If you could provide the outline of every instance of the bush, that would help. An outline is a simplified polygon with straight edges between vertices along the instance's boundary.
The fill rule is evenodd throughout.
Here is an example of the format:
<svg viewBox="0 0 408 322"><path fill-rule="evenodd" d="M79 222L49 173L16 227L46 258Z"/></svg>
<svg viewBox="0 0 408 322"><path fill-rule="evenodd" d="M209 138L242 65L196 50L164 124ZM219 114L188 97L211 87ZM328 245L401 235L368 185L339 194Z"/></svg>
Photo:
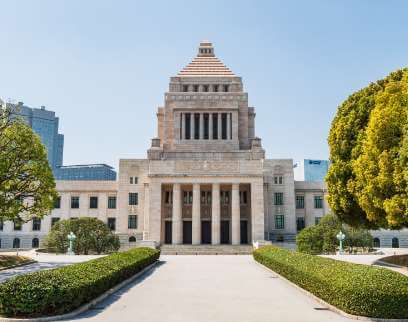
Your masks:
<svg viewBox="0 0 408 322"><path fill-rule="evenodd" d="M17 317L33 317L63 314L73 310L95 298L114 286L139 272L144 268L158 260L160 252L149 248L136 248L126 252L114 254L86 262L55 269L36 272L18 276L0 284L0 314Z"/></svg>
<svg viewBox="0 0 408 322"><path fill-rule="evenodd" d="M69 245L67 237L70 232L73 232L77 237L74 243L74 253L79 254L97 253L98 254L111 252L119 250L120 245L119 238L113 233L110 230L104 222L96 218L88 217L82 217L77 219L61 220L54 225L47 236L44 244L47 249L54 249L59 253L66 253Z"/></svg>
<svg viewBox="0 0 408 322"><path fill-rule="evenodd" d="M408 318L408 277L390 270L382 268L339 261L327 258L290 251L272 246L267 246L254 251L253 255L256 261L264 265L325 301L350 314L370 317L403 319Z"/></svg>

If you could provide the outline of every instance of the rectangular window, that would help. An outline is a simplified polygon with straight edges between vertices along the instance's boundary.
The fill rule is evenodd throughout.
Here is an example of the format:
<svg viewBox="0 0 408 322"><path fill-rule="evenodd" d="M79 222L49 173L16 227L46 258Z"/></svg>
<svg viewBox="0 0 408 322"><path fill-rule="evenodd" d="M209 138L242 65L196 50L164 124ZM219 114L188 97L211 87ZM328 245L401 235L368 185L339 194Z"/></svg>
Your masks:
<svg viewBox="0 0 408 322"><path fill-rule="evenodd" d="M133 177L130 177L129 179L129 183L132 184L133 184Z"/></svg>
<svg viewBox="0 0 408 322"><path fill-rule="evenodd" d="M134 184L138 184L138 177L134 177Z"/></svg>
<svg viewBox="0 0 408 322"><path fill-rule="evenodd" d="M191 139L191 114L189 113L185 113L185 139Z"/></svg>
<svg viewBox="0 0 408 322"><path fill-rule="evenodd" d="M213 130L213 138L211 139L217 140L218 138L218 115L217 113L213 113L212 116L212 120L213 120L212 124Z"/></svg>
<svg viewBox="0 0 408 322"><path fill-rule="evenodd" d="M204 131L204 139L208 140L209 138L209 115L208 113L204 113L203 115Z"/></svg>
<svg viewBox="0 0 408 322"><path fill-rule="evenodd" d="M3 219L0 219L0 231L3 231L4 227L4 223Z"/></svg>
<svg viewBox="0 0 408 322"><path fill-rule="evenodd" d="M117 200L116 196L108 196L108 209L116 209L116 204Z"/></svg>
<svg viewBox="0 0 408 322"><path fill-rule="evenodd" d="M315 225L318 225L321 219L321 217L315 217Z"/></svg>
<svg viewBox="0 0 408 322"><path fill-rule="evenodd" d="M98 197L94 196L91 196L90 199L90 206L89 204L90 209L97 209L98 207Z"/></svg>
<svg viewBox="0 0 408 322"><path fill-rule="evenodd" d="M204 205L210 205L211 203L211 191L201 191L201 204Z"/></svg>
<svg viewBox="0 0 408 322"><path fill-rule="evenodd" d="M204 92L208 92L209 90L209 85L203 85L203 90Z"/></svg>
<svg viewBox="0 0 408 322"><path fill-rule="evenodd" d="M283 184L283 177L281 176L279 176L279 184Z"/></svg>
<svg viewBox="0 0 408 322"><path fill-rule="evenodd" d="M213 85L213 90L214 92L218 92L219 90L219 86L217 85Z"/></svg>
<svg viewBox="0 0 408 322"><path fill-rule="evenodd" d="M128 218L128 229L137 229L137 215L129 215Z"/></svg>
<svg viewBox="0 0 408 322"><path fill-rule="evenodd" d="M297 195L296 198L296 209L304 209L304 196L302 195Z"/></svg>
<svg viewBox="0 0 408 322"><path fill-rule="evenodd" d="M21 231L22 229L22 220L20 219L15 219L14 222L14 230L17 231Z"/></svg>
<svg viewBox="0 0 408 322"><path fill-rule="evenodd" d="M193 204L192 203L193 196L192 191L183 191L183 202L185 205L189 204Z"/></svg>
<svg viewBox="0 0 408 322"><path fill-rule="evenodd" d="M314 207L318 209L324 208L323 207L323 197L321 196L314 196Z"/></svg>
<svg viewBox="0 0 408 322"><path fill-rule="evenodd" d="M274 178L274 184L278 184L278 178L276 175Z"/></svg>
<svg viewBox="0 0 408 322"><path fill-rule="evenodd" d="M193 85L193 90L194 92L198 92L199 90L199 85Z"/></svg>
<svg viewBox="0 0 408 322"><path fill-rule="evenodd" d="M298 232L305 228L305 222L304 217L297 217L296 222L297 220L297 230Z"/></svg>
<svg viewBox="0 0 408 322"><path fill-rule="evenodd" d="M111 231L115 231L116 229L116 218L108 217L107 221L107 225L108 227Z"/></svg>
<svg viewBox="0 0 408 322"><path fill-rule="evenodd" d="M284 215L275 215L275 229L284 229Z"/></svg>
<svg viewBox="0 0 408 322"><path fill-rule="evenodd" d="M173 192L171 191L165 191L165 204L170 205L172 205L173 201L172 203L173 199L172 201L173 197Z"/></svg>
<svg viewBox="0 0 408 322"><path fill-rule="evenodd" d="M79 198L78 196L75 196L71 197L71 208L74 209L78 209L79 207Z"/></svg>
<svg viewBox="0 0 408 322"><path fill-rule="evenodd" d="M221 191L221 204L224 205L229 205L230 201L230 192L228 191Z"/></svg>
<svg viewBox="0 0 408 322"><path fill-rule="evenodd" d="M61 219L58 217L55 217L51 218L51 227L52 227Z"/></svg>
<svg viewBox="0 0 408 322"><path fill-rule="evenodd" d="M274 204L277 205L282 205L284 204L283 197L283 193L281 192L276 192L278 193L274 193Z"/></svg>
<svg viewBox="0 0 408 322"><path fill-rule="evenodd" d="M225 92L229 92L229 86L227 85L223 85L223 91Z"/></svg>
<svg viewBox="0 0 408 322"><path fill-rule="evenodd" d="M129 193L129 205L138 205L138 193Z"/></svg>
<svg viewBox="0 0 408 322"><path fill-rule="evenodd" d="M188 92L188 85L183 85L183 92Z"/></svg>
<svg viewBox="0 0 408 322"><path fill-rule="evenodd" d="M33 218L32 221L32 230L35 231L40 231L41 229L41 219L37 218Z"/></svg>
<svg viewBox="0 0 408 322"><path fill-rule="evenodd" d="M194 139L198 140L199 138L200 140L200 114L198 113L194 113Z"/></svg>
<svg viewBox="0 0 408 322"><path fill-rule="evenodd" d="M247 191L240 191L240 204L245 205L247 204Z"/></svg>
<svg viewBox="0 0 408 322"><path fill-rule="evenodd" d="M59 195L54 201L54 209L60 209L61 207L61 198Z"/></svg>
<svg viewBox="0 0 408 322"><path fill-rule="evenodd" d="M227 138L227 115L226 113L222 113L221 116L221 121L222 137L220 137L224 140L228 139Z"/></svg>

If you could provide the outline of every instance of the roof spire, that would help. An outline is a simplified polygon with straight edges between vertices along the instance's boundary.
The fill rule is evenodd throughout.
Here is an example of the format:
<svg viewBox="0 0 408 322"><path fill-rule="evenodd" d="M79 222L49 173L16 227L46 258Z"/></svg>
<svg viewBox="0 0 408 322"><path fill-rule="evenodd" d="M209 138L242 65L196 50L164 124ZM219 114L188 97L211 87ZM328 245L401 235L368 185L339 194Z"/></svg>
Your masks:
<svg viewBox="0 0 408 322"><path fill-rule="evenodd" d="M201 41L199 46L198 55L200 57L214 57L214 49L212 43L206 40L202 41Z"/></svg>

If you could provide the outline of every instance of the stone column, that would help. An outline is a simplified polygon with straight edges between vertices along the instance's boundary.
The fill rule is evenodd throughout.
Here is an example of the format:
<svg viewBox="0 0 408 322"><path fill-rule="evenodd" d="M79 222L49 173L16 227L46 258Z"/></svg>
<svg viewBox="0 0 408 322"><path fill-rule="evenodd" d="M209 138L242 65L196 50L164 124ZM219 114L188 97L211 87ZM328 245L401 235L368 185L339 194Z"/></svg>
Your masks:
<svg viewBox="0 0 408 322"><path fill-rule="evenodd" d="M212 119L213 114L211 113L209 113L209 140L213 140L213 117Z"/></svg>
<svg viewBox="0 0 408 322"><path fill-rule="evenodd" d="M149 240L150 236L149 238L149 185L148 183L144 183L144 210L143 215L144 219L144 223L143 240Z"/></svg>
<svg viewBox="0 0 408 322"><path fill-rule="evenodd" d="M218 133L217 138L218 140L222 139L222 131L221 126L222 124L221 119L222 113L218 113L218 118L217 116L218 124L218 129L217 127Z"/></svg>
<svg viewBox="0 0 408 322"><path fill-rule="evenodd" d="M182 218L181 195L181 187L179 183L174 183L173 186L173 198L172 203L173 201L172 214L172 244L181 244L182 242Z"/></svg>
<svg viewBox="0 0 408 322"><path fill-rule="evenodd" d="M264 240L264 206L263 181L261 177L260 179L251 183L251 217L252 239L253 242L259 240Z"/></svg>
<svg viewBox="0 0 408 322"><path fill-rule="evenodd" d="M190 113L190 139L193 140L194 140L194 126L195 122L194 113Z"/></svg>
<svg viewBox="0 0 408 322"><path fill-rule="evenodd" d="M204 117L203 113L200 113L199 122L199 139L202 140L204 139Z"/></svg>
<svg viewBox="0 0 408 322"><path fill-rule="evenodd" d="M185 119L186 113L181 113L182 122L181 129L181 135L180 139L183 140L185 139Z"/></svg>
<svg viewBox="0 0 408 322"><path fill-rule="evenodd" d="M194 184L193 185L193 193L192 214L192 243L193 245L197 245L201 243L201 230L200 201L200 184L196 183Z"/></svg>
<svg viewBox="0 0 408 322"><path fill-rule="evenodd" d="M239 184L232 184L231 210L231 216L232 238L232 244L235 245L239 245L240 243L240 203L239 188Z"/></svg>
<svg viewBox="0 0 408 322"><path fill-rule="evenodd" d="M220 212L220 184L215 182L212 186L212 215L211 213L212 221L212 244L215 245L220 244L220 219L221 221Z"/></svg>
<svg viewBox="0 0 408 322"><path fill-rule="evenodd" d="M161 197L162 191L160 182L151 182L149 185L149 205L150 203L149 210L149 239L155 241L159 244L161 241L161 208L162 210L161 203L162 199Z"/></svg>
<svg viewBox="0 0 408 322"><path fill-rule="evenodd" d="M230 129L231 123L230 124L231 118L231 114L229 113L227 113L227 139L229 140L231 139L230 135L230 131L231 127Z"/></svg>

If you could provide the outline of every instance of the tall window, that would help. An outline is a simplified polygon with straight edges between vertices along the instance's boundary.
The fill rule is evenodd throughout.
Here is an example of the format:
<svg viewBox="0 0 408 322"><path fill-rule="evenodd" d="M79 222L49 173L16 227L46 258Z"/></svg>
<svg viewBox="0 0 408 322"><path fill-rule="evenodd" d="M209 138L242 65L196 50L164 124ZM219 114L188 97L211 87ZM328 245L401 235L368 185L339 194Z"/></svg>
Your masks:
<svg viewBox="0 0 408 322"><path fill-rule="evenodd" d="M14 238L13 243L13 248L20 248L20 239L18 238Z"/></svg>
<svg viewBox="0 0 408 322"><path fill-rule="evenodd" d="M219 85L213 85L213 90L214 92L218 92L219 90Z"/></svg>
<svg viewBox="0 0 408 322"><path fill-rule="evenodd" d="M54 209L60 209L61 207L61 196L58 196L54 201Z"/></svg>
<svg viewBox="0 0 408 322"><path fill-rule="evenodd" d="M318 225L321 219L321 217L315 217L315 225Z"/></svg>
<svg viewBox="0 0 408 322"><path fill-rule="evenodd" d="M32 221L32 230L35 231L40 231L41 229L41 219L37 218L33 218Z"/></svg>
<svg viewBox="0 0 408 322"><path fill-rule="evenodd" d="M275 229L284 229L284 215L275 215Z"/></svg>
<svg viewBox="0 0 408 322"><path fill-rule="evenodd" d="M138 205L138 193L129 193L129 205Z"/></svg>
<svg viewBox="0 0 408 322"><path fill-rule="evenodd" d="M229 85L223 85L223 91L225 92L229 92Z"/></svg>
<svg viewBox="0 0 408 322"><path fill-rule="evenodd" d="M212 139L214 139L214 140L218 139L218 115L217 113L213 113L212 115L212 119L213 135Z"/></svg>
<svg viewBox="0 0 408 322"><path fill-rule="evenodd" d="M192 191L183 191L183 204L192 204L193 195Z"/></svg>
<svg viewBox="0 0 408 322"><path fill-rule="evenodd" d="M209 85L203 85L203 90L204 92L208 92L209 90Z"/></svg>
<svg viewBox="0 0 408 322"><path fill-rule="evenodd" d="M296 209L304 209L304 196L302 195L297 195L296 198Z"/></svg>
<svg viewBox="0 0 408 322"><path fill-rule="evenodd" d="M211 203L211 191L201 191L201 204L204 205L210 205Z"/></svg>
<svg viewBox="0 0 408 322"><path fill-rule="evenodd" d="M58 217L52 217L51 220L51 227L52 227L61 219Z"/></svg>
<svg viewBox="0 0 408 322"><path fill-rule="evenodd" d="M199 138L200 140L200 114L198 113L194 113L194 139L198 140Z"/></svg>
<svg viewBox="0 0 408 322"><path fill-rule="evenodd" d="M274 176L274 184L281 184L279 185L283 184L283 176Z"/></svg>
<svg viewBox="0 0 408 322"><path fill-rule="evenodd" d="M240 204L245 205L247 204L247 191L240 191Z"/></svg>
<svg viewBox="0 0 408 322"><path fill-rule="evenodd" d="M221 191L220 197L221 201L221 204L224 205L228 205L230 202L230 191Z"/></svg>
<svg viewBox="0 0 408 322"><path fill-rule="evenodd" d="M183 85L183 92L188 92L188 85Z"/></svg>
<svg viewBox="0 0 408 322"><path fill-rule="evenodd" d="M137 215L129 215L128 218L128 229L137 229Z"/></svg>
<svg viewBox="0 0 408 322"><path fill-rule="evenodd" d="M21 231L22 227L22 220L20 219L14 219L14 230L17 231Z"/></svg>
<svg viewBox="0 0 408 322"><path fill-rule="evenodd" d="M297 217L296 221L297 223L297 230L298 232L305 228L305 221L304 217Z"/></svg>
<svg viewBox="0 0 408 322"><path fill-rule="evenodd" d="M116 203L117 199L116 196L108 196L108 209L116 209Z"/></svg>
<svg viewBox="0 0 408 322"><path fill-rule="evenodd" d="M283 193L281 192L276 192L278 193L274 193L274 204L277 205L282 205L284 204L283 199Z"/></svg>
<svg viewBox="0 0 408 322"><path fill-rule="evenodd" d="M96 196L91 196L90 199L90 208L93 209L97 209L98 207L98 197Z"/></svg>
<svg viewBox="0 0 408 322"><path fill-rule="evenodd" d="M199 90L199 85L193 85L193 90L194 92L198 92Z"/></svg>
<svg viewBox="0 0 408 322"><path fill-rule="evenodd" d="M221 126L222 132L221 130L222 137L220 137L224 140L227 139L227 115L226 113L222 113L221 116Z"/></svg>
<svg viewBox="0 0 408 322"><path fill-rule="evenodd" d="M204 139L209 139L209 115L208 113L204 113L203 115L203 119L204 129L203 128Z"/></svg>
<svg viewBox="0 0 408 322"><path fill-rule="evenodd" d="M107 224L108 228L112 231L115 231L116 229L116 218L110 217L107 220Z"/></svg>
<svg viewBox="0 0 408 322"><path fill-rule="evenodd" d="M314 207L318 209L324 208L323 207L323 197L321 196L314 196Z"/></svg>
<svg viewBox="0 0 408 322"><path fill-rule="evenodd" d="M32 241L32 248L38 248L39 246L39 239L37 238L33 238Z"/></svg>
<svg viewBox="0 0 408 322"><path fill-rule="evenodd" d="M173 203L173 192L171 191L165 191L165 204L170 205L174 204Z"/></svg>
<svg viewBox="0 0 408 322"><path fill-rule="evenodd" d="M185 139L191 139L191 114L189 113L185 113L185 131L184 135Z"/></svg>
<svg viewBox="0 0 408 322"><path fill-rule="evenodd" d="M74 209L78 209L79 207L79 197L77 196L72 196L71 199L71 208Z"/></svg>

